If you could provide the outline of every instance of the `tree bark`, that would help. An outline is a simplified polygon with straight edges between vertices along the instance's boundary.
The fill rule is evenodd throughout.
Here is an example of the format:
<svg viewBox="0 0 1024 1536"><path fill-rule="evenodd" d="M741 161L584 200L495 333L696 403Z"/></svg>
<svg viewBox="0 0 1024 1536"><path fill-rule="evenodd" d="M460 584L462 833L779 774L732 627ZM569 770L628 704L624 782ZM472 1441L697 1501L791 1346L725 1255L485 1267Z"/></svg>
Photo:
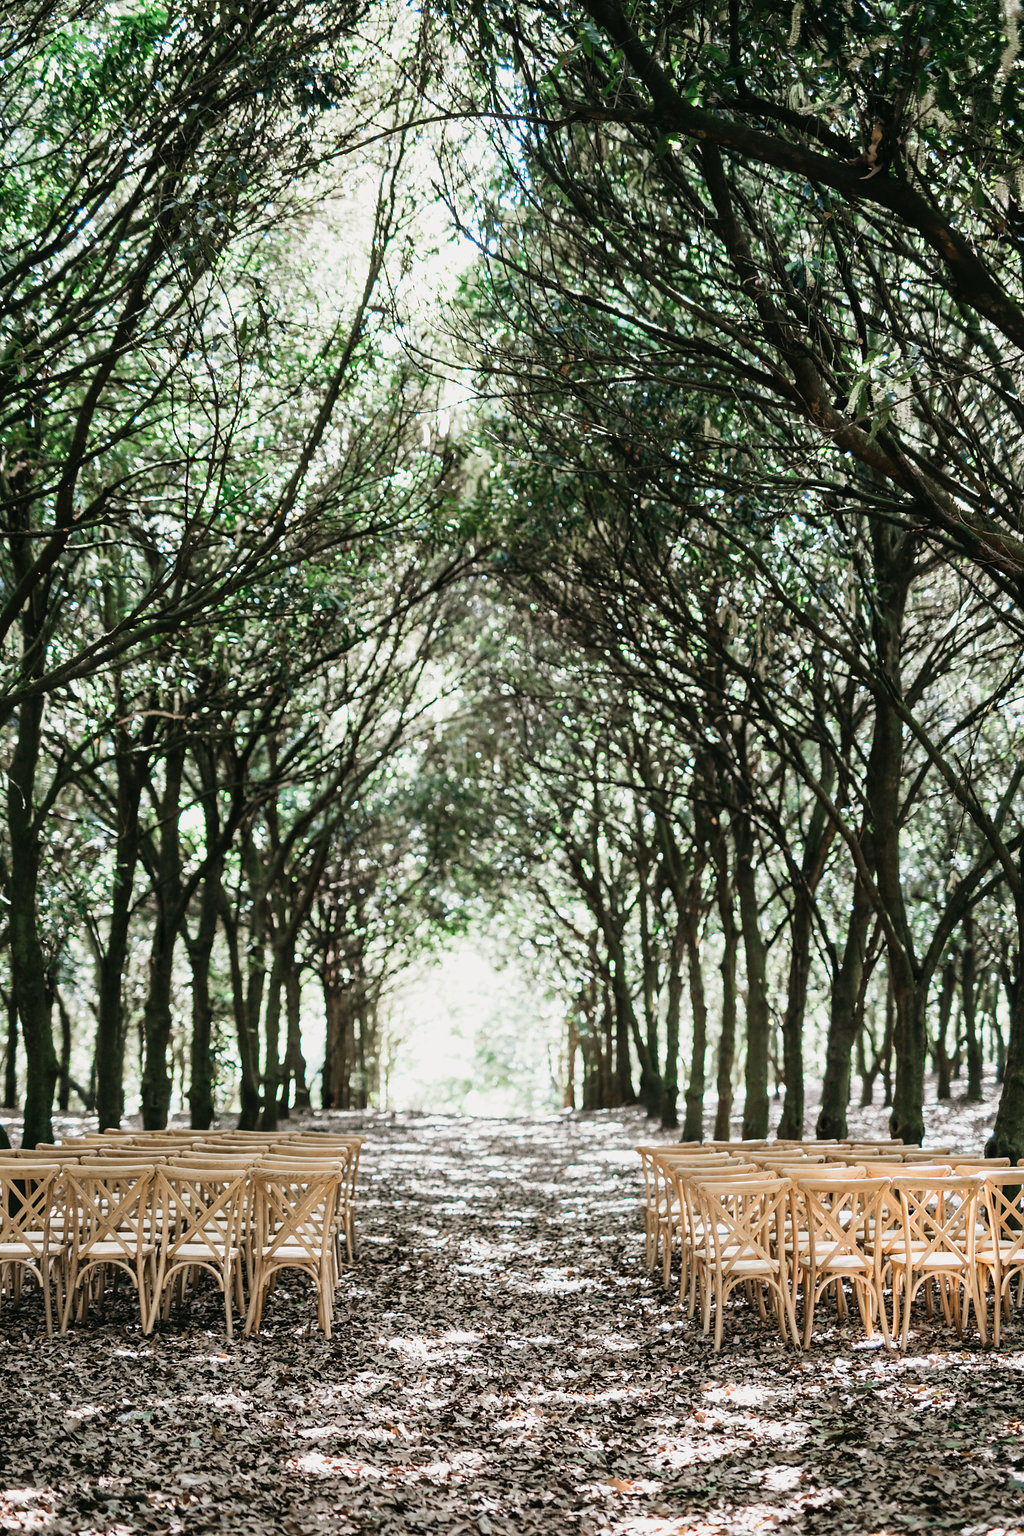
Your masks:
<svg viewBox="0 0 1024 1536"><path fill-rule="evenodd" d="M964 938L961 962L961 982L962 1004L965 1029L968 1082L967 1087L967 1101L974 1103L983 1102L983 1054L981 1037L977 1027L976 1011L977 990L976 986L975 935L973 917L970 913L965 916L962 927Z"/></svg>
<svg viewBox="0 0 1024 1536"><path fill-rule="evenodd" d="M170 744L164 758L165 778L159 805L160 835L157 859L155 895L155 918L150 950L148 988L143 1021L145 1050L142 1077L142 1118L145 1129L166 1128L171 1098L172 1082L168 1067L167 1055L173 1023L173 957L180 924L179 910L181 875L179 816L185 753L183 738Z"/></svg>
<svg viewBox="0 0 1024 1536"><path fill-rule="evenodd" d="M115 726L116 832L110 918L105 945L97 947L97 1023L95 1047L96 1106L100 1131L120 1126L124 1110L124 1057L127 1033L124 1004L124 976L127 960L135 878L140 849L139 818L143 779L136 762L133 745L123 727ZM119 689L114 702L121 703Z"/></svg>
<svg viewBox="0 0 1024 1536"><path fill-rule="evenodd" d="M307 1080L307 1064L302 1049L301 1026L301 977L295 954L295 945L293 938L286 959L285 984L285 998L287 1029L287 1045L284 1088L280 1112L286 1118L290 1112L288 1102L288 1083L293 1084L293 1105L296 1113L303 1113L310 1108L310 1098Z"/></svg>
<svg viewBox="0 0 1024 1536"><path fill-rule="evenodd" d="M770 1021L767 981L766 948L761 930L754 867L755 842L752 823L746 811L734 817L735 872L745 959L747 999L745 1094L742 1128L743 1139L767 1138L769 1126L769 1088L768 1084Z"/></svg>
<svg viewBox="0 0 1024 1536"><path fill-rule="evenodd" d="M199 889L199 914L196 934L192 936L186 929L184 934L192 978L191 1041L189 1100L191 1128L208 1129L213 1123L215 1112L215 1066L213 1058L213 1037L214 1013L210 984L210 972L218 921L219 894L222 875L221 861L217 861L205 874Z"/></svg>
<svg viewBox="0 0 1024 1536"><path fill-rule="evenodd" d="M689 993L692 1027L690 1069L685 1101L686 1106L682 1140L703 1140L703 1117L707 1036L707 1010L703 976L699 950L699 914L695 890L691 887L692 900L687 910L685 934Z"/></svg>
<svg viewBox="0 0 1024 1536"><path fill-rule="evenodd" d="M863 880L856 876L843 957L833 983L821 1102L816 1123L816 1135L819 1140L843 1139L847 1134L847 1112L850 1096L851 1054L857 1031L858 1018L857 1001L860 993L871 917L871 904Z"/></svg>
<svg viewBox="0 0 1024 1536"><path fill-rule="evenodd" d="M13 987L4 999L7 1013L7 1042L4 1078L4 1106L13 1109L17 1107L17 1049L19 1036L18 1027L18 1016Z"/></svg>
<svg viewBox="0 0 1024 1536"><path fill-rule="evenodd" d="M11 979L23 1033L26 1063L26 1089L23 1128L23 1145L29 1147L52 1142L52 1107L58 1075L58 1062L52 1032L52 1003L46 981L46 962L38 925L39 834L35 814L35 792L44 704L42 698L26 700L18 710L15 743L8 772L7 810L10 874L7 888Z"/></svg>

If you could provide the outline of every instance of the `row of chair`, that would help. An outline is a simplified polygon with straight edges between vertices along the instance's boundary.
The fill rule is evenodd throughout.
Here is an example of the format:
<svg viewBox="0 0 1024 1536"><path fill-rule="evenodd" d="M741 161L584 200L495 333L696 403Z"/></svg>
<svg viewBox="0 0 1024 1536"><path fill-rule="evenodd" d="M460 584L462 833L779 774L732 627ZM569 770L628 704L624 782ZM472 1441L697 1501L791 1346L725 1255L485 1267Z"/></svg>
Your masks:
<svg viewBox="0 0 1024 1536"><path fill-rule="evenodd" d="M945 1317L962 1331L973 1304L981 1337L987 1339L987 1287L991 1283L994 1295L993 1338L999 1343L1001 1309L1009 1312L1012 1279L1024 1285L1024 1217L1021 1188L1022 1173L1002 1162L906 1148L893 1143L769 1146L763 1143L744 1147L738 1154L706 1145L638 1147L645 1176L646 1257L649 1269L661 1258L664 1281L669 1283L674 1254L679 1249L679 1300L693 1317L699 1304L705 1334L714 1310L716 1350L721 1347L726 1300L738 1287L746 1288L764 1315L765 1294L772 1300L781 1331L806 1347L810 1344L816 1305L833 1288L841 1315L845 1314L843 1283L850 1285L869 1334L878 1316L886 1343L908 1340L911 1302L923 1287L930 1307L934 1281ZM803 1328L798 1334L795 1307L798 1286L803 1294ZM886 1318L883 1293L892 1286L892 1324Z"/></svg>
<svg viewBox="0 0 1024 1536"><path fill-rule="evenodd" d="M233 1306L244 1315L246 1333L259 1327L265 1299L284 1268L308 1274L316 1289L319 1326L330 1337L334 1295L344 1250L350 1260L355 1254L354 1193L361 1140L315 1133L286 1136L206 1133L83 1136L54 1146L0 1154L0 1298L18 1296L26 1273L33 1276L43 1290L47 1331L53 1328L51 1289L56 1290L59 1327L66 1331L76 1306L80 1321L112 1272L126 1273L137 1290L142 1326L147 1333L200 1273L211 1274L223 1293L227 1336L231 1337Z"/></svg>

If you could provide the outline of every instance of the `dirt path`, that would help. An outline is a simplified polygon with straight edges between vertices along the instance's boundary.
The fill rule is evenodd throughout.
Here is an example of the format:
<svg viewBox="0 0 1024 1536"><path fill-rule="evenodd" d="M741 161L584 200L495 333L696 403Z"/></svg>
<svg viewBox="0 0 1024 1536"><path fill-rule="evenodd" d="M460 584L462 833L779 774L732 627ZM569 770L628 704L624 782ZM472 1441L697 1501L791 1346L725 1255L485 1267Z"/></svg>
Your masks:
<svg viewBox="0 0 1024 1536"><path fill-rule="evenodd" d="M104 1321L47 1344L32 1312L0 1318L0 1529L58 1532L313 1533L613 1532L631 1536L804 1529L817 1532L1024 1532L1024 1328L1014 1323L1000 1355L959 1347L952 1333L919 1331L905 1360L862 1349L858 1330L819 1339L805 1358L788 1351L740 1308L732 1341L718 1358L643 1272L633 1144L640 1121L606 1116L532 1121L384 1118L367 1122L360 1261L341 1284L336 1336L329 1344L312 1331L310 1295L298 1281L270 1302L264 1336L227 1345L216 1328L217 1302L204 1300L152 1339L141 1338L129 1303L115 1303Z"/></svg>

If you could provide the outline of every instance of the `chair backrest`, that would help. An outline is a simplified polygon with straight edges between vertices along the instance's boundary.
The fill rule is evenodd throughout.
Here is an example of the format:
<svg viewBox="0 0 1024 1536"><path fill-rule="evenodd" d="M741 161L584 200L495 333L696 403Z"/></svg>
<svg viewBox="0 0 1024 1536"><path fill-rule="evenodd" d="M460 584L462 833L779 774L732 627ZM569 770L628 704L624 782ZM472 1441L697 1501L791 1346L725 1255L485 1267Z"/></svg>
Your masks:
<svg viewBox="0 0 1024 1536"><path fill-rule="evenodd" d="M892 1192L899 1198L902 1210L905 1260L919 1268L938 1267L945 1258L951 1265L970 1266L974 1259L978 1205L984 1180L981 1175L925 1176L917 1169L905 1171L890 1178Z"/></svg>
<svg viewBox="0 0 1024 1536"><path fill-rule="evenodd" d="M813 1266L842 1257L864 1258L868 1242L873 1239L883 1215L883 1208L889 1185L888 1178L867 1176L850 1170L845 1173L810 1174L800 1171L792 1175L792 1208L794 1229L806 1237L808 1258Z"/></svg>
<svg viewBox="0 0 1024 1536"><path fill-rule="evenodd" d="M137 1151L134 1159L116 1158L82 1157L74 1164L68 1164L64 1166L75 1167L92 1172L122 1173L128 1176L137 1177L144 1173L152 1173L158 1164L167 1160L165 1156L158 1158L144 1157Z"/></svg>
<svg viewBox="0 0 1024 1536"><path fill-rule="evenodd" d="M0 1164L0 1246L13 1245L25 1252L26 1257L38 1268L45 1256L56 1193L62 1182L59 1170L48 1160L33 1163L26 1160L17 1160L8 1165Z"/></svg>
<svg viewBox="0 0 1024 1536"><path fill-rule="evenodd" d="M1024 1266L1024 1170L1017 1168L992 1170L985 1174L982 1188L986 1215L986 1224L990 1238L999 1244L1003 1267Z"/></svg>
<svg viewBox="0 0 1024 1536"><path fill-rule="evenodd" d="M150 1198L154 1176L153 1165L137 1166L109 1163L103 1167L72 1166L65 1170L68 1203L77 1210L76 1221L71 1225L74 1254L87 1257L89 1249L98 1243L109 1244L116 1250L115 1257L127 1262L135 1261L147 1237L146 1224L150 1217Z"/></svg>
<svg viewBox="0 0 1024 1536"><path fill-rule="evenodd" d="M262 1259L272 1259L286 1249L290 1255L296 1250L310 1262L322 1263L330 1251L333 1240L333 1224L343 1177L337 1169L301 1168L265 1170L261 1167L250 1175L254 1198L254 1218L256 1242Z"/></svg>
<svg viewBox="0 0 1024 1536"><path fill-rule="evenodd" d="M244 1171L207 1166L187 1169L178 1166L162 1166L156 1170L153 1188L153 1202L159 1213L162 1246L166 1264L172 1265L183 1248L201 1250L192 1262L218 1261L225 1250L237 1245L247 1189Z"/></svg>
<svg viewBox="0 0 1024 1536"><path fill-rule="evenodd" d="M719 1268L727 1272L742 1261L761 1260L774 1267L782 1230L783 1211L791 1188L790 1179L759 1176L721 1180L712 1176L706 1179L693 1179L691 1189L704 1222L704 1240L710 1256Z"/></svg>

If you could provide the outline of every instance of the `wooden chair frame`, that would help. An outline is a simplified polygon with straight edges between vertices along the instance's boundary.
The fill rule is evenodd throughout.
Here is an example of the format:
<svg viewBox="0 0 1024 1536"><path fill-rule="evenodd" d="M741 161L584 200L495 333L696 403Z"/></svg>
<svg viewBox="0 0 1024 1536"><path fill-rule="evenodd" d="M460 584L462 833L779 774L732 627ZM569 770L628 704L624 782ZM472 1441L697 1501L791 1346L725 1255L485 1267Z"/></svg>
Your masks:
<svg viewBox="0 0 1024 1536"><path fill-rule="evenodd" d="M794 1268L801 1278L803 1293L803 1348L810 1345L816 1307L822 1295L833 1284L836 1288L838 1309L843 1316L842 1281L852 1284L866 1333L873 1338L876 1309L886 1347L891 1345L883 1295L881 1247L871 1242L882 1216L883 1206L889 1186L889 1179L836 1174L822 1175L792 1174L791 1208Z"/></svg>
<svg viewBox="0 0 1024 1536"><path fill-rule="evenodd" d="M989 1171L984 1177L983 1196L986 1218L984 1232L976 1232L975 1262L978 1270L980 1298L986 1318L988 1282L991 1278L993 1292L993 1315L992 1336L994 1348L1000 1346L1001 1312L1010 1317L1010 1287L1013 1279L1024 1280L1024 1168Z"/></svg>
<svg viewBox="0 0 1024 1536"><path fill-rule="evenodd" d="M119 1163L104 1168L71 1166L65 1172L70 1229L67 1246L67 1269L61 1333L67 1331L76 1290L87 1280L104 1275L108 1266L127 1272L137 1291L143 1332L150 1332L150 1292L155 1271L157 1246L152 1237L154 1219L149 1202L155 1173L151 1165L143 1169ZM83 1289L79 1316L83 1317L87 1308L88 1293Z"/></svg>
<svg viewBox="0 0 1024 1536"><path fill-rule="evenodd" d="M36 1279L43 1293L47 1336L53 1333L53 1306L50 1283L56 1281L58 1314L62 1305L60 1290L62 1252L60 1243L54 1241L53 1222L54 1209L63 1186L62 1175L49 1159L37 1163L21 1160L10 1166L0 1166L0 1298L4 1293L10 1276L12 1299L20 1296L22 1275L27 1271Z"/></svg>
<svg viewBox="0 0 1024 1536"><path fill-rule="evenodd" d="M165 1316L169 1314L170 1288L176 1278L187 1279L191 1271L198 1268L212 1274L223 1295L227 1338L233 1338L232 1291L240 1314L246 1309L242 1287L242 1227L247 1195L245 1172L207 1166L193 1169L177 1166L157 1168L152 1198L160 1214L161 1234L151 1300L150 1330L160 1313L161 1299L165 1299Z"/></svg>
<svg viewBox="0 0 1024 1536"><path fill-rule="evenodd" d="M953 1322L961 1338L972 1302L983 1344L987 1341L985 1310L981 1303L975 1254L979 1198L983 1182L980 1176L923 1177L917 1172L907 1171L891 1178L892 1193L900 1199L903 1241L892 1248L888 1260L892 1274L893 1299L892 1337L899 1335L902 1349L908 1343L911 1305L917 1292L931 1280L939 1282L940 1298L946 1320Z"/></svg>
<svg viewBox="0 0 1024 1536"><path fill-rule="evenodd" d="M723 1339L725 1304L735 1288L752 1285L770 1291L781 1335L800 1345L784 1243L783 1220L791 1186L789 1179L760 1178L717 1181L709 1178L693 1180L704 1230L704 1241L700 1261L704 1272L702 1283L705 1299L702 1318L705 1334L709 1331L708 1307L713 1299L715 1310L714 1351L719 1353Z"/></svg>
<svg viewBox="0 0 1024 1536"><path fill-rule="evenodd" d="M343 1180L340 1170L291 1169L265 1170L261 1167L250 1174L254 1193L253 1268L250 1301L244 1329L247 1335L259 1329L266 1291L281 1269L297 1269L309 1275L317 1289L319 1324L326 1337L331 1338L335 1279L334 1242L334 1218Z"/></svg>

